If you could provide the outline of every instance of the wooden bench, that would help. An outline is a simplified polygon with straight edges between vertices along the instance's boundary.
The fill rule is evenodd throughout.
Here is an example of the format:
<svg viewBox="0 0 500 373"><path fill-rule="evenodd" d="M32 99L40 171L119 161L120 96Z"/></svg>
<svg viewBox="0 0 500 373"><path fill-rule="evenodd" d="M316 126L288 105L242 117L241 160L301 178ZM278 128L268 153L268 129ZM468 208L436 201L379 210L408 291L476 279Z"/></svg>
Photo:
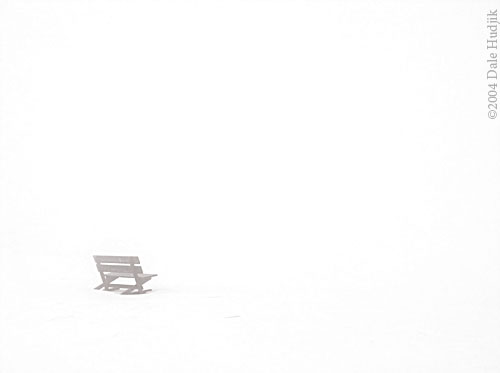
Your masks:
<svg viewBox="0 0 500 373"><path fill-rule="evenodd" d="M98 290L103 289L103 290L110 291L123 288L128 289L120 294L142 294L152 290L150 289L145 290L142 286L157 274L144 274L138 257L136 256L100 256L94 255L94 259L102 280L101 284L94 289ZM119 284L111 283L118 278L130 278L135 280L135 285Z"/></svg>

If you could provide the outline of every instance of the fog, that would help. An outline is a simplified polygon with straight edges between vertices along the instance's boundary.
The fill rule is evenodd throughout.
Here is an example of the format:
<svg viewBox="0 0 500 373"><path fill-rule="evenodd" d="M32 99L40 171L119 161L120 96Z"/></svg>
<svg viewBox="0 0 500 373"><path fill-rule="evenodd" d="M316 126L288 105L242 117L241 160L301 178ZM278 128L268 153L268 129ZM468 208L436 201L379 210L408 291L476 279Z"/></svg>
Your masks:
<svg viewBox="0 0 500 373"><path fill-rule="evenodd" d="M485 27L486 6L476 3L421 2L408 7L395 2L359 3L311 1L167 2L78 1L2 2L0 6L0 245L4 268L51 261L57 269L39 272L41 283L59 271L90 290L98 281L91 255L139 255L145 269L161 275L150 285L172 290L187 289L257 294L301 299L318 297L334 300L339 307L390 313L396 319L417 311L423 324L437 331L451 313L457 319L447 332L462 324L463 331L498 346L500 271L499 261L500 187L500 126L487 118ZM498 367L498 358L483 349L483 359ZM89 277L75 278L70 273L88 273Z"/></svg>

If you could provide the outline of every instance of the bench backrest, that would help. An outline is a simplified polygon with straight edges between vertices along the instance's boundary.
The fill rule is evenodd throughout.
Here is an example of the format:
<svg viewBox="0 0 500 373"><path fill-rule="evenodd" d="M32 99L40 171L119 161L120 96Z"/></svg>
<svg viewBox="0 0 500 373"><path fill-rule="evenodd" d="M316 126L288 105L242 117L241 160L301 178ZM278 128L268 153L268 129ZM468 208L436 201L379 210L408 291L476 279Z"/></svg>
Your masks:
<svg viewBox="0 0 500 373"><path fill-rule="evenodd" d="M143 273L142 268L139 264L140 264L139 258L136 256L101 256L95 255L94 258L98 271L102 273L108 272L125 273L133 273L131 274Z"/></svg>

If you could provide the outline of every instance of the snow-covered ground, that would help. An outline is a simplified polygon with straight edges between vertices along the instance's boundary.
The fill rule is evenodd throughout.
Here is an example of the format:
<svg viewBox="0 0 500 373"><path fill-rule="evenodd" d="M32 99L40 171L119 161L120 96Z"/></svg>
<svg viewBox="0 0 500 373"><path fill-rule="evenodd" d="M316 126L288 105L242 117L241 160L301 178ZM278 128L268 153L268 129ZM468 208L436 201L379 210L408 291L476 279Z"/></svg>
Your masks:
<svg viewBox="0 0 500 373"><path fill-rule="evenodd" d="M405 5L396 2L298 1L90 1L0 1L0 373L157 372L226 372L459 373L500 372L500 125L487 117L486 2L420 2ZM159 274L147 285L153 292L136 296L92 290L100 281L91 255L139 255L145 272Z"/></svg>
<svg viewBox="0 0 500 373"><path fill-rule="evenodd" d="M259 277L258 270L253 276L260 285L244 290L205 286L203 278L187 283L170 284L162 263L143 257L143 267L161 275L149 283L154 292L143 295L123 296L117 293L92 290L100 281L90 255L29 256L7 253L2 261L1 326L2 372L16 373L34 370L57 372L105 372L110 370L133 372L143 368L180 372L278 372L330 372L337 369L348 372L496 372L499 366L498 354L500 323L498 315L499 303L496 293L490 293L499 286L490 282L488 274L478 278L469 274L470 268L464 265L463 278L454 273L437 278L431 267L410 273L393 268L370 279L343 273L327 284L316 277L303 284L296 282L271 289Z"/></svg>

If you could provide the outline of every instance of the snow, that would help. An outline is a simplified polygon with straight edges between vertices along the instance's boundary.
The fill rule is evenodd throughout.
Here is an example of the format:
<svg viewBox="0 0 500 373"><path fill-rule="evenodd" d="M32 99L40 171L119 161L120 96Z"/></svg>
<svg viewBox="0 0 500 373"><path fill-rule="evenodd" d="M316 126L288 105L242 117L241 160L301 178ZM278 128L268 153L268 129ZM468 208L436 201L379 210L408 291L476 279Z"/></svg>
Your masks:
<svg viewBox="0 0 500 373"><path fill-rule="evenodd" d="M265 288L243 291L203 287L203 279L198 279L199 284L170 285L163 275L162 265L142 258L144 268L161 274L150 282L151 294L123 296L116 292L95 291L91 288L100 282L90 256L27 256L9 253L4 258L1 317L2 337L2 371L12 373L29 371L35 368L43 371L64 372L110 371L132 372L141 369L165 369L181 372L206 371L221 372L330 371L335 368L351 372L392 371L418 372L423 371L494 371L498 365L498 302L475 297L462 288L465 296L450 293L459 289L452 286L445 289L438 283L407 287L398 276L390 276L393 281L381 285L359 282L323 290L319 281L307 289L284 287L271 291Z"/></svg>
<svg viewBox="0 0 500 373"><path fill-rule="evenodd" d="M172 2L22 0L0 4L0 372L218 372L472 373L500 371L500 125L486 117L486 7L481 4L421 1L410 6L394 2L256 1ZM101 282L91 255L138 255L146 272L159 274L147 284L152 293L126 296L92 289Z"/></svg>

